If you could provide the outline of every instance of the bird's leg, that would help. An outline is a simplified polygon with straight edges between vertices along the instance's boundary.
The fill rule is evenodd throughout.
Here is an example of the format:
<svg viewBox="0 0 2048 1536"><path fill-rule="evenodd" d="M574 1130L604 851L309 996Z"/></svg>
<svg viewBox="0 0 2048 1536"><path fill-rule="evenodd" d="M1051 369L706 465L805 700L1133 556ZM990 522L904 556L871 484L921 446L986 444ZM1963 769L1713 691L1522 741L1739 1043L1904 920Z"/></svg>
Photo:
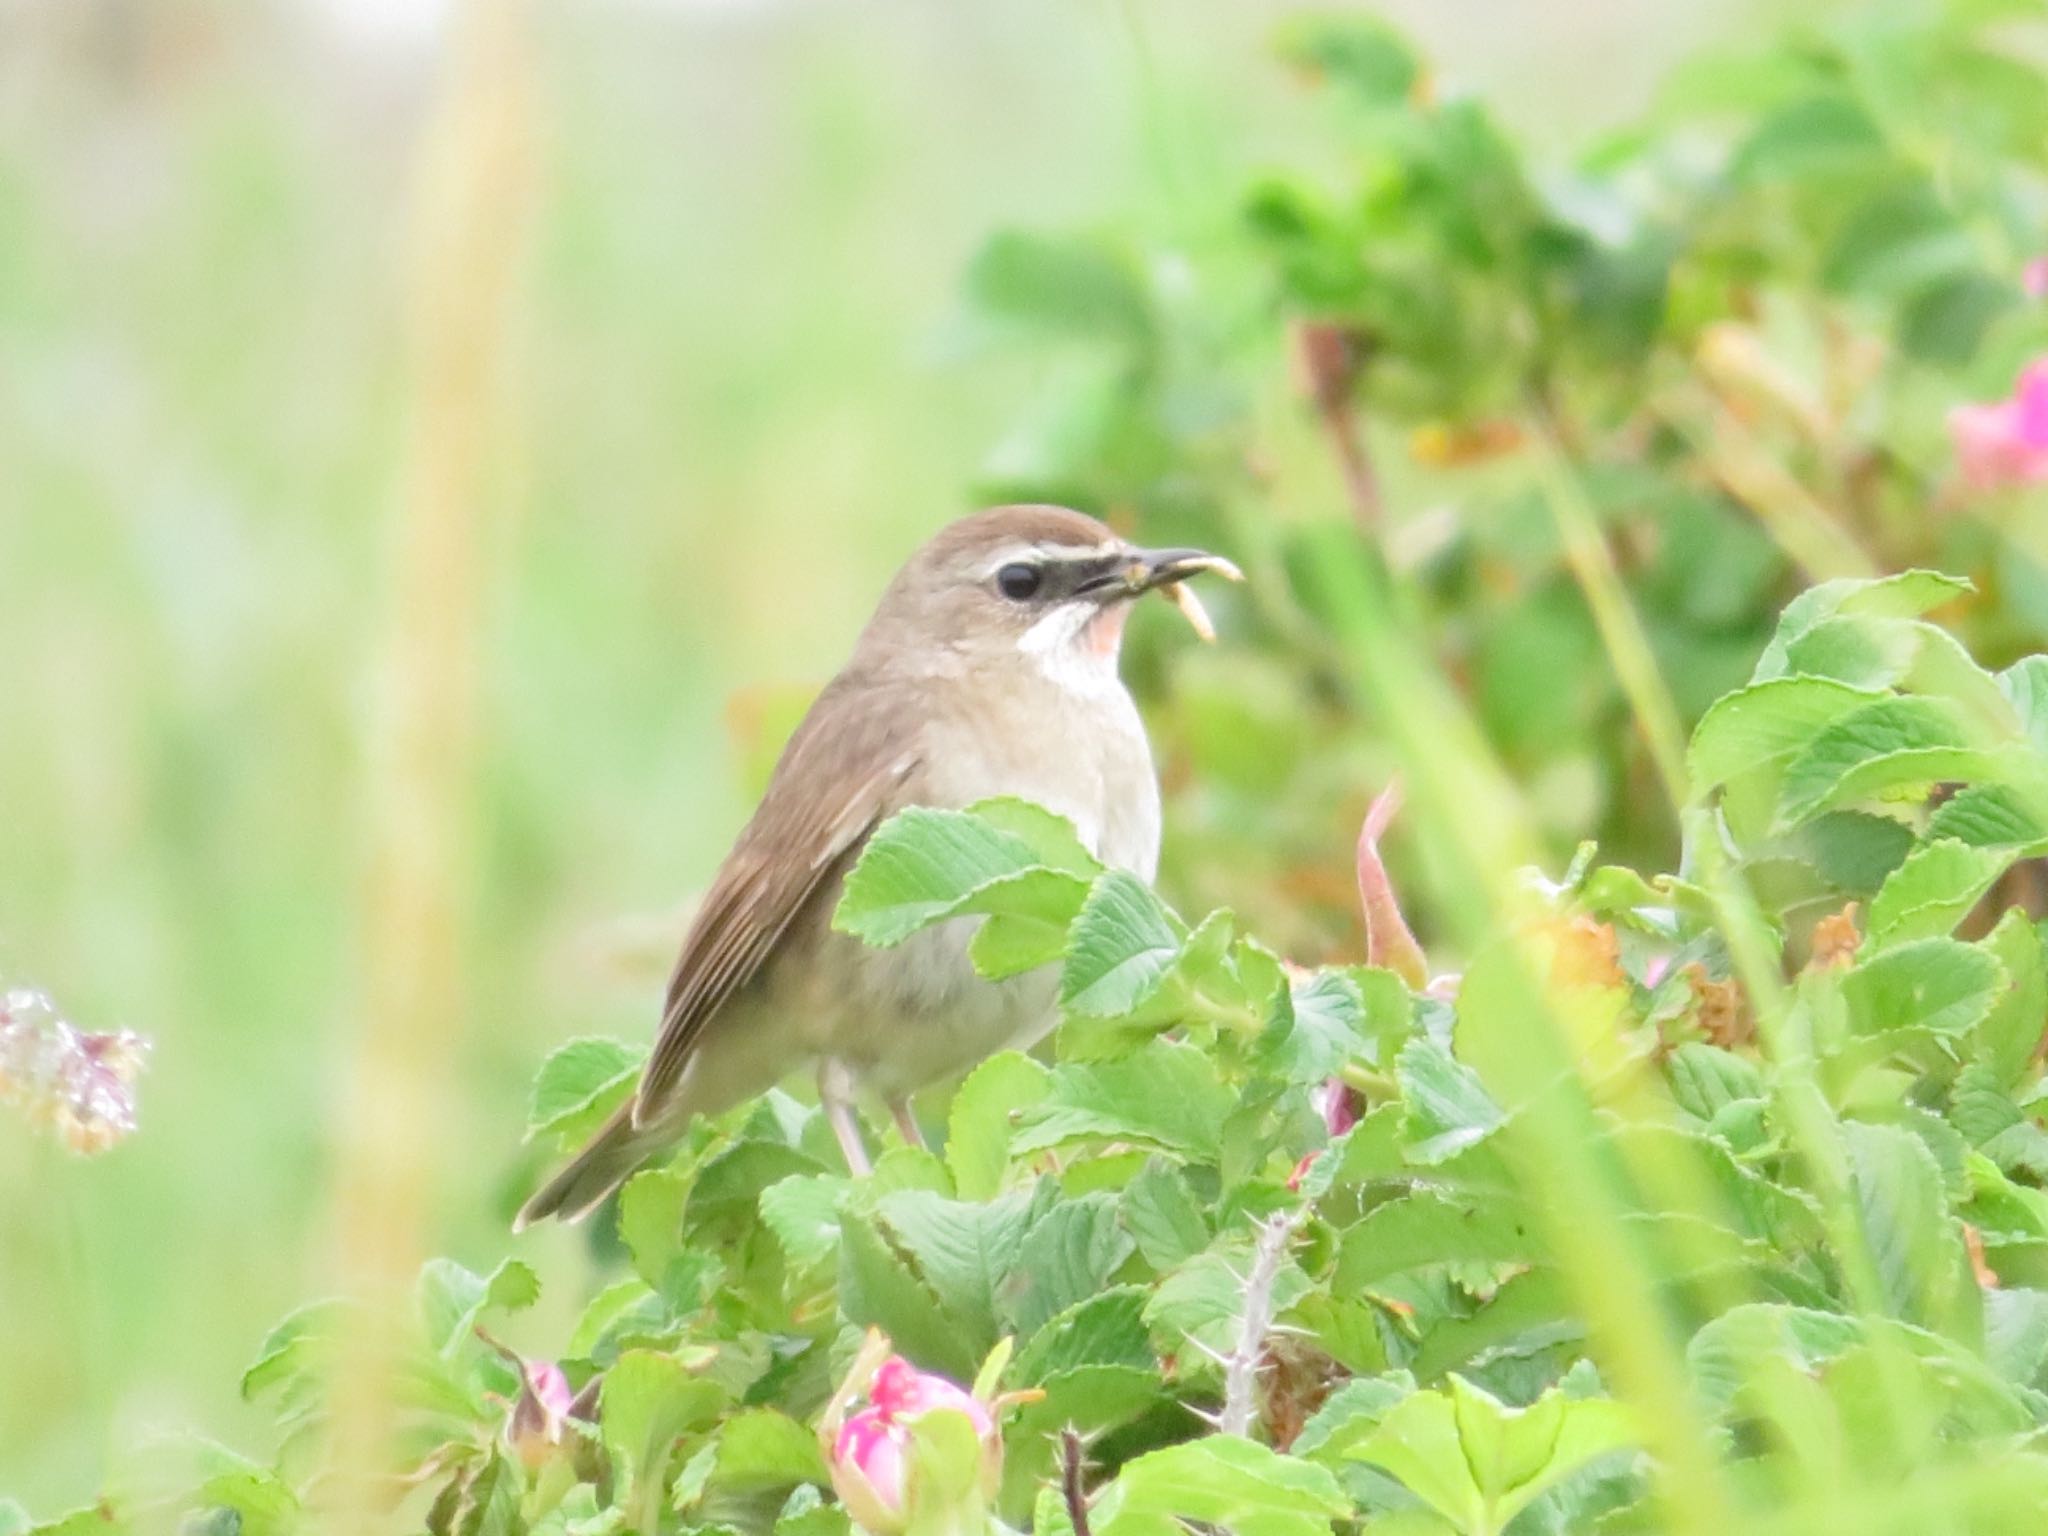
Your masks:
<svg viewBox="0 0 2048 1536"><path fill-rule="evenodd" d="M909 1098L891 1099L887 1105L906 1146L923 1150L925 1145L920 1127L911 1109Z"/></svg>
<svg viewBox="0 0 2048 1536"><path fill-rule="evenodd" d="M818 1082L820 1100L846 1160L850 1172L857 1176L869 1174L872 1170L852 1101L852 1082L843 1064L829 1057L819 1067Z"/></svg>

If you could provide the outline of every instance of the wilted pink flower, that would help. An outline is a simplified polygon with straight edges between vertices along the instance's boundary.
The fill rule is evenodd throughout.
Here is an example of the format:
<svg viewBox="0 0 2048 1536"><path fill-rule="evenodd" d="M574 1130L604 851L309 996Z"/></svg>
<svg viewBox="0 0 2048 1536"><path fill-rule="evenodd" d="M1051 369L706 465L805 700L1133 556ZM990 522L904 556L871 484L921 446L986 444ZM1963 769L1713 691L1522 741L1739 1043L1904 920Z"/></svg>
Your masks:
<svg viewBox="0 0 2048 1536"><path fill-rule="evenodd" d="M0 1101L24 1109L31 1121L49 1126L70 1150L87 1156L105 1151L136 1129L135 1085L151 1048L147 1039L128 1031L94 1033L77 1030L61 1017L47 995L27 988L0 993Z"/></svg>
<svg viewBox="0 0 2048 1536"><path fill-rule="evenodd" d="M1963 477L1974 488L1987 491L2048 480L2048 358L2040 358L2023 369L2012 396L1998 402L1957 405L1948 415L1950 431Z"/></svg>

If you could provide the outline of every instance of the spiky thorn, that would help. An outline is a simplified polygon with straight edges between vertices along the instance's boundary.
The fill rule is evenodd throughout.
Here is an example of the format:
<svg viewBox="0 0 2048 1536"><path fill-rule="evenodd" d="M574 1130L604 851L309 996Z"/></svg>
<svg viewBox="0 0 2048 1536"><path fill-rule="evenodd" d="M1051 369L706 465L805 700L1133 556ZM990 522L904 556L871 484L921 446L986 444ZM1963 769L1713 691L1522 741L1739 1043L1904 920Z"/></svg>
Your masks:
<svg viewBox="0 0 2048 1536"><path fill-rule="evenodd" d="M1075 1536L1092 1536L1088 1515L1088 1502L1083 1483L1083 1448L1081 1436L1071 1425L1063 1431L1061 1436L1062 1490L1066 1511Z"/></svg>
<svg viewBox="0 0 2048 1536"><path fill-rule="evenodd" d="M1243 1306L1237 1340L1224 1358L1224 1402L1216 1424L1221 1433L1248 1436L1257 1413L1257 1385L1265 1361L1266 1341L1274 1326L1276 1284L1289 1241L1302 1216L1299 1210L1273 1213L1260 1224L1248 1275L1243 1284Z"/></svg>

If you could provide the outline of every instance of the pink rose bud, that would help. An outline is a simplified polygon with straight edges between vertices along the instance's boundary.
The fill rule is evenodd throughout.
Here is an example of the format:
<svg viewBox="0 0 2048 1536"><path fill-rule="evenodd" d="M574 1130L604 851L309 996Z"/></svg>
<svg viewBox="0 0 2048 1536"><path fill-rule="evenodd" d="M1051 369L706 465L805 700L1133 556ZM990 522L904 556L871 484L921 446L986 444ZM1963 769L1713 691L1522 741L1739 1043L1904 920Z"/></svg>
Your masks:
<svg viewBox="0 0 2048 1536"><path fill-rule="evenodd" d="M975 1510L922 1511L917 1518L928 1522L939 1513L961 1516L957 1529L974 1529L1000 1483L1002 1444L995 1422L997 1410L1007 1403L1036 1397L1036 1393L1011 1393L984 1399L943 1377L917 1370L909 1361L889 1353L887 1339L872 1333L820 1423L820 1440L829 1457L834 1488L852 1521L875 1536L893 1536L907 1527L920 1499L912 1452L915 1424L929 1412L955 1412L969 1423L979 1443L977 1475L966 1500ZM1005 1344L984 1370L983 1377L992 1382L1008 1352Z"/></svg>
<svg viewBox="0 0 2048 1536"><path fill-rule="evenodd" d="M2012 396L1998 402L1965 404L1949 413L1949 426L1962 476L1974 489L1989 491L2048 480L2048 358L2041 358L2022 371Z"/></svg>

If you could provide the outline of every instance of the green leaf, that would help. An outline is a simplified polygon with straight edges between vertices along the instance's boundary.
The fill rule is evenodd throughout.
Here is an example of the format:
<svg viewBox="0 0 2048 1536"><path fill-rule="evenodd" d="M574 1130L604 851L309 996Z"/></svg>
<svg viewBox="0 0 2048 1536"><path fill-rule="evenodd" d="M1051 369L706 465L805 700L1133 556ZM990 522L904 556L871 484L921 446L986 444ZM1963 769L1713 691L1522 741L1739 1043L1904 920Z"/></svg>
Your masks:
<svg viewBox="0 0 2048 1536"><path fill-rule="evenodd" d="M1012 912L1064 927L1088 889L1082 876L1046 866L1033 838L1003 828L975 813L915 807L897 813L869 838L855 867L847 874L833 927L878 947L894 945L926 927L950 917L969 913Z"/></svg>
<svg viewBox="0 0 2048 1536"><path fill-rule="evenodd" d="M1328 1469L1280 1454L1258 1443L1234 1436L1214 1435L1141 1455L1126 1463L1096 1504L1092 1526L1099 1536L1156 1536L1181 1530L1183 1521L1203 1522L1226 1528L1237 1536L1327 1536L1333 1519L1350 1513L1350 1502Z"/></svg>
<svg viewBox="0 0 2048 1536"><path fill-rule="evenodd" d="M542 1066L533 1086L528 1116L528 1137L549 1135L563 1141L579 1140L594 1132L598 1124L628 1096L640 1070L645 1053L616 1040L598 1037L575 1038L556 1049Z"/></svg>
<svg viewBox="0 0 2048 1536"><path fill-rule="evenodd" d="M1419 1036L1403 1047L1397 1061L1397 1073L1407 1111L1407 1156L1427 1166L1445 1161L1488 1137L1506 1121L1503 1111L1491 1099L1475 1072L1452 1057L1440 1044Z"/></svg>
<svg viewBox="0 0 2048 1536"><path fill-rule="evenodd" d="M1725 1050L1697 1042L1686 1042L1670 1054L1665 1069L1674 1097L1682 1109L1702 1120L1710 1121L1731 1103L1762 1098L1763 1090L1760 1071L1752 1061Z"/></svg>
<svg viewBox="0 0 2048 1536"><path fill-rule="evenodd" d="M2041 851L2048 840L2048 827L2035 812L2024 794L2002 783L1965 786L1937 808L1928 825L1927 836L1931 839L1952 839L1977 847L2009 847L2032 854Z"/></svg>
<svg viewBox="0 0 2048 1536"><path fill-rule="evenodd" d="M1212 1237L1211 1228L1183 1174L1163 1159L1153 1156L1125 1188L1122 1199L1123 1219L1147 1262L1160 1273L1170 1271L1207 1247Z"/></svg>
<svg viewBox="0 0 2048 1536"><path fill-rule="evenodd" d="M2048 655L2037 654L2023 658L1998 676L1998 685L2015 712L2021 729L2039 753L2048 754Z"/></svg>
<svg viewBox="0 0 2048 1536"><path fill-rule="evenodd" d="M1095 881L1071 926L1059 997L1064 1010L1084 1016L1108 1017L1132 1012L1152 995L1179 954L1187 932L1140 880L1123 870L1109 870Z"/></svg>
<svg viewBox="0 0 2048 1536"><path fill-rule="evenodd" d="M1051 1072L1044 1066L1019 1052L1002 1052L985 1060L968 1075L955 1094L950 1108L945 1156L957 1191L963 1199L988 1199L1000 1191L1009 1167L1013 1121L1020 1112L1043 1101L1050 1090Z"/></svg>
<svg viewBox="0 0 2048 1536"><path fill-rule="evenodd" d="M766 1188L758 1199L761 1218L774 1234L794 1267L805 1268L821 1263L837 1251L839 1244L839 1205L853 1186L848 1178L832 1175L792 1175Z"/></svg>
<svg viewBox="0 0 2048 1536"><path fill-rule="evenodd" d="M539 1294L539 1280L532 1268L516 1260L504 1260L487 1280L447 1258L431 1260L422 1270L418 1288L418 1303L427 1340L432 1349L445 1354L469 1338L471 1329L485 1311L517 1311L533 1304Z"/></svg>
<svg viewBox="0 0 2048 1536"><path fill-rule="evenodd" d="M1011 1367L1009 1378L1025 1386L1085 1366L1130 1366L1153 1371L1157 1364L1143 1313L1149 1293L1143 1286L1126 1285L1103 1290L1065 1309L1036 1330Z"/></svg>
<svg viewBox="0 0 2048 1536"><path fill-rule="evenodd" d="M1236 1095L1218 1080L1214 1063L1195 1045L1155 1040L1127 1058L1101 1063L1064 1063L1054 1069L1046 1100L1026 1113L1011 1142L1011 1156L1020 1157L1080 1140L1124 1141L1189 1159L1215 1161L1224 1123L1236 1104Z"/></svg>
<svg viewBox="0 0 2048 1536"><path fill-rule="evenodd" d="M2010 851L1970 847L1958 841L1945 840L1920 844L1889 877L1871 902L1865 925L1868 945L1873 952L1910 940L1946 936L1971 911L2012 862Z"/></svg>
<svg viewBox="0 0 2048 1536"><path fill-rule="evenodd" d="M886 1195L877 1208L897 1250L910 1256L942 1308L956 1321L962 1349L977 1361L997 1340L997 1289L1018 1265L1027 1232L1039 1209L1032 1192L1019 1191L987 1203L954 1201L920 1190Z"/></svg>
<svg viewBox="0 0 2048 1536"><path fill-rule="evenodd" d="M719 1432L712 1482L720 1487L755 1491L806 1482L829 1487L830 1475L820 1454L816 1433L781 1411L763 1406L743 1409L727 1420Z"/></svg>
<svg viewBox="0 0 2048 1536"><path fill-rule="evenodd" d="M904 1355L926 1369L937 1370L961 1380L971 1379L980 1362L958 1325L914 1267L896 1251L872 1219L849 1210L842 1213L840 1228L839 1307L848 1322L858 1327L877 1327L889 1336Z"/></svg>
<svg viewBox="0 0 2048 1536"><path fill-rule="evenodd" d="M1959 1237L1950 1227L1940 1172L1925 1144L1913 1133L1891 1126L1850 1122L1842 1126L1852 1181L1864 1233L1891 1312L1906 1320L1931 1324L1948 1302L1948 1290L1955 1279Z"/></svg>
<svg viewBox="0 0 2048 1536"><path fill-rule="evenodd" d="M629 1492L626 1501L631 1522L643 1530L653 1530L656 1514L666 1503L666 1485L671 1457L681 1436L711 1425L727 1401L725 1392L713 1382L693 1376L674 1357L648 1350L626 1351L604 1375L600 1393L600 1427L604 1443Z"/></svg>
<svg viewBox="0 0 2048 1536"><path fill-rule="evenodd" d="M1283 1082L1317 1083L1336 1074L1345 1066L1367 1054L1365 999L1357 979L1342 971L1322 970L1290 984L1287 1007L1278 1010L1257 1041L1254 1059L1260 1071Z"/></svg>
<svg viewBox="0 0 2048 1536"><path fill-rule="evenodd" d="M1024 1237L1014 1266L1001 1287L1003 1317L1020 1337L1028 1338L1058 1314L1101 1292L1136 1245L1118 1221L1115 1197L1105 1192L1068 1200L1053 1207L1033 1223Z"/></svg>
<svg viewBox="0 0 2048 1536"><path fill-rule="evenodd" d="M683 1249L684 1213L693 1192L694 1182L691 1174L653 1167L633 1175L622 1188L618 1203L618 1231L632 1259L635 1270L649 1285L659 1289L671 1264Z"/></svg>
<svg viewBox="0 0 2048 1536"><path fill-rule="evenodd" d="M2004 973L1996 958L1982 948L1950 939L1922 939L1901 945L1858 963L1841 983L1852 1028L1864 1037L1918 1029L1938 1035L1956 1035L1976 1027L1988 1014L2004 984Z"/></svg>
<svg viewBox="0 0 2048 1536"><path fill-rule="evenodd" d="M1369 1437L1388 1412L1417 1389L1414 1378L1404 1370L1354 1379L1340 1385L1302 1427L1289 1448L1291 1454L1328 1462L1340 1458Z"/></svg>
<svg viewBox="0 0 2048 1536"><path fill-rule="evenodd" d="M1389 1411L1373 1434L1349 1454L1384 1468L1460 1530L1497 1531L1542 1493L1598 1459L1630 1448L1635 1440L1623 1406L1603 1398L1571 1398L1555 1387L1524 1409L1511 1408L1459 1377L1451 1376L1444 1391L1416 1392Z"/></svg>
<svg viewBox="0 0 2048 1536"><path fill-rule="evenodd" d="M1874 799L1903 790L1918 790L1943 779L1972 779L1996 775L2001 767L1995 756L1972 748L1951 709L1937 700L1896 696L1863 707L1825 727L1791 763L1786 772L1778 803L1778 824L1789 827L1818 812L1853 801Z"/></svg>
<svg viewBox="0 0 2048 1536"><path fill-rule="evenodd" d="M1999 1086L2010 1087L2022 1077L2042 1036L2044 1018L2048 1018L2048 954L2044 954L2043 933L2023 910L2008 910L1981 944L2002 965L2008 984L1976 1031L1974 1053Z"/></svg>
<svg viewBox="0 0 2048 1536"><path fill-rule="evenodd" d="M1786 675L1793 670L1788 663L1788 648L1819 624L1839 614L1875 618L1912 619L1975 590L1969 581L1926 570L1912 570L1874 580L1836 579L1820 583L1795 597L1784 609L1775 634L1757 663L1753 679L1759 682Z"/></svg>
<svg viewBox="0 0 2048 1536"><path fill-rule="evenodd" d="M1454 1263L1528 1263L1542 1254L1526 1203L1505 1197L1452 1191L1420 1190L1377 1205L1344 1234L1332 1282L1336 1294L1352 1294L1392 1275L1424 1267Z"/></svg>
<svg viewBox="0 0 2048 1536"><path fill-rule="evenodd" d="M1696 796L1762 764L1785 761L1805 748L1820 731L1845 716L1882 698L1881 694L1822 677L1782 677L1750 685L1717 701L1700 720L1688 750L1688 774Z"/></svg>

